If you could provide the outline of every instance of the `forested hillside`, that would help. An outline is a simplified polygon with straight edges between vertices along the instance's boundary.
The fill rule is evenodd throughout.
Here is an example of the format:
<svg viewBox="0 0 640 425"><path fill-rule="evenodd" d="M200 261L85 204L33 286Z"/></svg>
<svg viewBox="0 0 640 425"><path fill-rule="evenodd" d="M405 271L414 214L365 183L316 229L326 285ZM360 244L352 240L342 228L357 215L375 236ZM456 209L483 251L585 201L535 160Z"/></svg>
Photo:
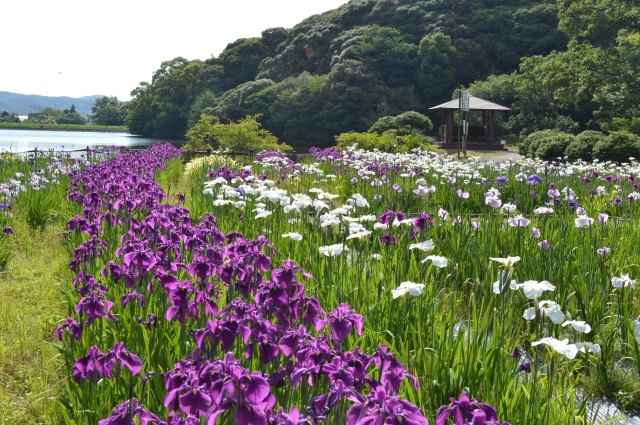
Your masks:
<svg viewBox="0 0 640 425"><path fill-rule="evenodd" d="M575 129L598 126L621 119L620 125L633 123L639 113L623 106L631 100L628 96L638 96L638 78L632 71L638 64L637 0L534 1L530 0L352 0L340 8L308 18L291 29L271 28L262 32L261 37L235 40L217 57L202 61L179 57L164 62L151 79L134 90L128 122L130 132L150 137L180 138L196 123L203 112L225 119L236 119L261 113L261 123L283 141L294 146L326 145L334 142L334 136L350 130L365 131L379 118L411 110L427 113L429 107L450 99L456 89L471 85L472 93L515 108L515 113L504 128L519 134L546 126L563 125ZM616 98L624 86L628 97Z"/></svg>
<svg viewBox="0 0 640 425"><path fill-rule="evenodd" d="M624 131L640 135L640 33L640 0L558 0L559 14L559 28L569 37L568 48L544 56L522 57L519 71L489 77L471 84L471 92L477 96L489 98L499 103L512 105L513 110L504 126L504 131L521 138L536 131L552 129L574 135L589 129L604 132Z"/></svg>

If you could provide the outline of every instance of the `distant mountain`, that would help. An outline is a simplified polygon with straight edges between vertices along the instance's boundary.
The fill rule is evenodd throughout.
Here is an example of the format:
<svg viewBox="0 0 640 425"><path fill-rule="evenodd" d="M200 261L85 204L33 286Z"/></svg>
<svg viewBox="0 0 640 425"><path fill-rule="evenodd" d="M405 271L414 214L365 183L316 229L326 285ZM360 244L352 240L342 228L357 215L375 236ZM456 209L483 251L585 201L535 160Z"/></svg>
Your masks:
<svg viewBox="0 0 640 425"><path fill-rule="evenodd" d="M37 95L29 95L0 91L0 112L5 111L22 115L28 115L29 113L38 112L48 107L61 110L68 109L74 104L77 112L84 116L86 116L92 113L91 108L97 98L105 97L101 95L86 96L79 98L74 98L63 96L57 97L53 97Z"/></svg>

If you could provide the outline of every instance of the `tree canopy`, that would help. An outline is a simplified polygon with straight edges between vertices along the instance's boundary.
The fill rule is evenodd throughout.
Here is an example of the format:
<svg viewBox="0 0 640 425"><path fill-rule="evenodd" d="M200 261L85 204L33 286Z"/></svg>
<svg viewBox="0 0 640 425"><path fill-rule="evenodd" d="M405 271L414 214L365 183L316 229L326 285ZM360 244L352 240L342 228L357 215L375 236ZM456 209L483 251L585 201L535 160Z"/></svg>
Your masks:
<svg viewBox="0 0 640 425"><path fill-rule="evenodd" d="M118 126L125 125L125 119L127 111L127 104L121 102L115 97L107 97L97 98L91 109L93 114L89 118L94 124L108 126Z"/></svg>
<svg viewBox="0 0 640 425"><path fill-rule="evenodd" d="M628 72L638 65L633 53L638 47L633 19L638 8L620 0L459 0L451 2L416 0L352 0L337 9L309 17L292 28L269 28L260 37L243 38L229 44L219 56L202 61L179 57L162 63L149 83L142 83L134 91L126 122L131 133L160 138L182 138L204 111L221 119L238 120L249 115L261 114L263 126L284 142L298 146L332 145L336 135L351 131L365 131L381 117L394 116L409 110L426 115L430 106L450 100L452 93L463 85L487 93L493 91L514 103L515 119L501 122L502 128L524 133L554 125L568 132L589 128L634 128L637 114L622 107L623 103L633 99L630 89L622 102L617 94L623 87L636 88L636 79ZM607 60L607 69L615 78L575 72L579 55L584 55L595 66ZM580 15L588 2L608 10L601 18ZM551 72L556 64L563 70L558 76ZM564 94L578 86L579 90L568 97ZM503 99L490 97L493 101L505 103ZM432 116L436 126L440 117ZM596 85L608 78L609 83ZM612 25L617 29L604 31Z"/></svg>

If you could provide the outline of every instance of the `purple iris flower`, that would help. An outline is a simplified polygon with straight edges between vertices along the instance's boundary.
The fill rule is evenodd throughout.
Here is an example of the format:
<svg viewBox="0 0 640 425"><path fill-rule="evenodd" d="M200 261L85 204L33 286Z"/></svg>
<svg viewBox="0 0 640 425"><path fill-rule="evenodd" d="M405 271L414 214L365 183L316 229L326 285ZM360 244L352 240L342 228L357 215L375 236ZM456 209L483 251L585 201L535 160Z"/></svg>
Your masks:
<svg viewBox="0 0 640 425"><path fill-rule="evenodd" d="M410 425L428 425L428 421L418 407L404 400L395 395L388 394L384 387L377 387L366 397L358 393L353 394L358 399L352 406L347 413L347 424L352 425L380 424L399 425L405 424Z"/></svg>
<svg viewBox="0 0 640 425"><path fill-rule="evenodd" d="M506 184L508 181L508 177L503 175L504 176L499 176L495 178L495 183L500 184Z"/></svg>
<svg viewBox="0 0 640 425"><path fill-rule="evenodd" d="M622 201L620 197L619 196L615 196L613 199L608 202L608 204L613 204L615 203L617 207L621 207L622 203Z"/></svg>
<svg viewBox="0 0 640 425"><path fill-rule="evenodd" d="M533 174L527 178L528 184L538 184L542 183L542 178L536 174Z"/></svg>
<svg viewBox="0 0 640 425"><path fill-rule="evenodd" d="M62 334L65 330L69 330L74 338L78 340L82 338L82 324L78 322L72 318L67 318L64 324L61 325L56 329L55 334L56 338L60 341L62 341Z"/></svg>
<svg viewBox="0 0 640 425"><path fill-rule="evenodd" d="M142 360L136 355L127 350L124 345L124 342L118 342L114 344L113 350L109 351L114 355L115 360L119 361L121 367L126 367L130 371L132 375L136 375L140 373L143 365Z"/></svg>
<svg viewBox="0 0 640 425"><path fill-rule="evenodd" d="M387 245L394 244L392 245L397 245L398 240L396 236L389 232L388 232L380 236L381 242L382 244Z"/></svg>
<svg viewBox="0 0 640 425"><path fill-rule="evenodd" d="M14 233L13 229L9 226L5 226L2 231L2 233L9 236L13 236L14 234Z"/></svg>
<svg viewBox="0 0 640 425"><path fill-rule="evenodd" d="M95 346L91 346L86 356L77 359L72 368L72 375L75 381L79 384L83 378L92 382L97 382L98 379L103 376L111 377L114 364L114 362L110 359Z"/></svg>
<svg viewBox="0 0 640 425"><path fill-rule="evenodd" d="M487 422L501 424L498 420L496 410L489 404L479 402L475 399L471 400L466 392L463 391L458 400L451 398L451 403L440 407L437 413L436 425L445 425L449 416L453 415L456 425L477 424L486 424ZM478 422L481 415L483 422ZM479 410L482 411L482 415L476 412ZM502 425L509 425L505 421Z"/></svg>
<svg viewBox="0 0 640 425"><path fill-rule="evenodd" d="M378 220L380 223L389 225L390 223L391 217L392 217L394 213L392 210L388 210L384 212L379 215Z"/></svg>
<svg viewBox="0 0 640 425"><path fill-rule="evenodd" d="M139 293L135 290L134 290L127 293L121 297L121 302L123 307L127 307L125 306L130 302L134 300L138 300L140 301L140 305L144 310L146 307L146 299L144 295Z"/></svg>
<svg viewBox="0 0 640 425"><path fill-rule="evenodd" d="M434 220L425 212L423 212L420 216L416 217L413 221L413 224L417 227L421 229L429 228L433 228L434 226Z"/></svg>
<svg viewBox="0 0 640 425"><path fill-rule="evenodd" d="M158 416L152 413L138 404L138 400L135 398L127 400L114 408L112 412L112 415L105 419L98 421L98 425L136 425L135 416L140 420L140 424L143 425L155 424L159 425L165 423Z"/></svg>
<svg viewBox="0 0 640 425"><path fill-rule="evenodd" d="M149 314L147 322L142 318L139 319L139 323L147 327L151 331L155 330L157 321L157 317L153 314Z"/></svg>
<svg viewBox="0 0 640 425"><path fill-rule="evenodd" d="M103 294L92 290L91 295L83 297L76 306L76 314L86 314L88 317L86 324L89 325L98 318L104 317L112 322L116 322L118 320L109 312L113 306L113 302L103 298Z"/></svg>
<svg viewBox="0 0 640 425"><path fill-rule="evenodd" d="M300 271L305 278L312 279L313 276L298 266L291 260L286 260L281 268L274 269L271 274L271 277L274 283L279 286L288 288L296 281L295 276L295 272Z"/></svg>
<svg viewBox="0 0 640 425"><path fill-rule="evenodd" d="M332 339L339 343L345 340L351 332L354 326L359 337L362 333L362 328L364 320L362 315L354 313L349 305L343 303L338 306L330 315L328 320L332 334Z"/></svg>
<svg viewBox="0 0 640 425"><path fill-rule="evenodd" d="M518 368L518 371L523 371L526 373L531 373L531 363L527 362L526 363L522 363Z"/></svg>
<svg viewBox="0 0 640 425"><path fill-rule="evenodd" d="M266 418L267 424L272 425L295 425L309 423L313 423L311 419L306 418L300 414L299 410L296 406L292 406L288 413L281 407L277 412L273 412L270 408L266 413Z"/></svg>
<svg viewBox="0 0 640 425"><path fill-rule="evenodd" d="M142 245L135 251L124 254L123 259L123 265L130 267L135 266L138 272L144 273L150 271L156 263L156 258L152 251L145 249Z"/></svg>

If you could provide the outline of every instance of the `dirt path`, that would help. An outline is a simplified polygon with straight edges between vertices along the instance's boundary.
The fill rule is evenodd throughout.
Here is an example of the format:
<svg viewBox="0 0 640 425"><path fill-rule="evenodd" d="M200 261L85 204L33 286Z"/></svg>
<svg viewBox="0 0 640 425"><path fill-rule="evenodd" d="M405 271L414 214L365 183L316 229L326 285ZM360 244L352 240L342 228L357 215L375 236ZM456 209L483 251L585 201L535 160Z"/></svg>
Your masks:
<svg viewBox="0 0 640 425"><path fill-rule="evenodd" d="M467 150L467 158L477 157L484 161L490 161L502 163L503 162L516 161L524 157L516 152L518 151L514 148L507 150L492 151L480 150ZM453 151L447 150L447 154L451 156L457 156L457 151Z"/></svg>

